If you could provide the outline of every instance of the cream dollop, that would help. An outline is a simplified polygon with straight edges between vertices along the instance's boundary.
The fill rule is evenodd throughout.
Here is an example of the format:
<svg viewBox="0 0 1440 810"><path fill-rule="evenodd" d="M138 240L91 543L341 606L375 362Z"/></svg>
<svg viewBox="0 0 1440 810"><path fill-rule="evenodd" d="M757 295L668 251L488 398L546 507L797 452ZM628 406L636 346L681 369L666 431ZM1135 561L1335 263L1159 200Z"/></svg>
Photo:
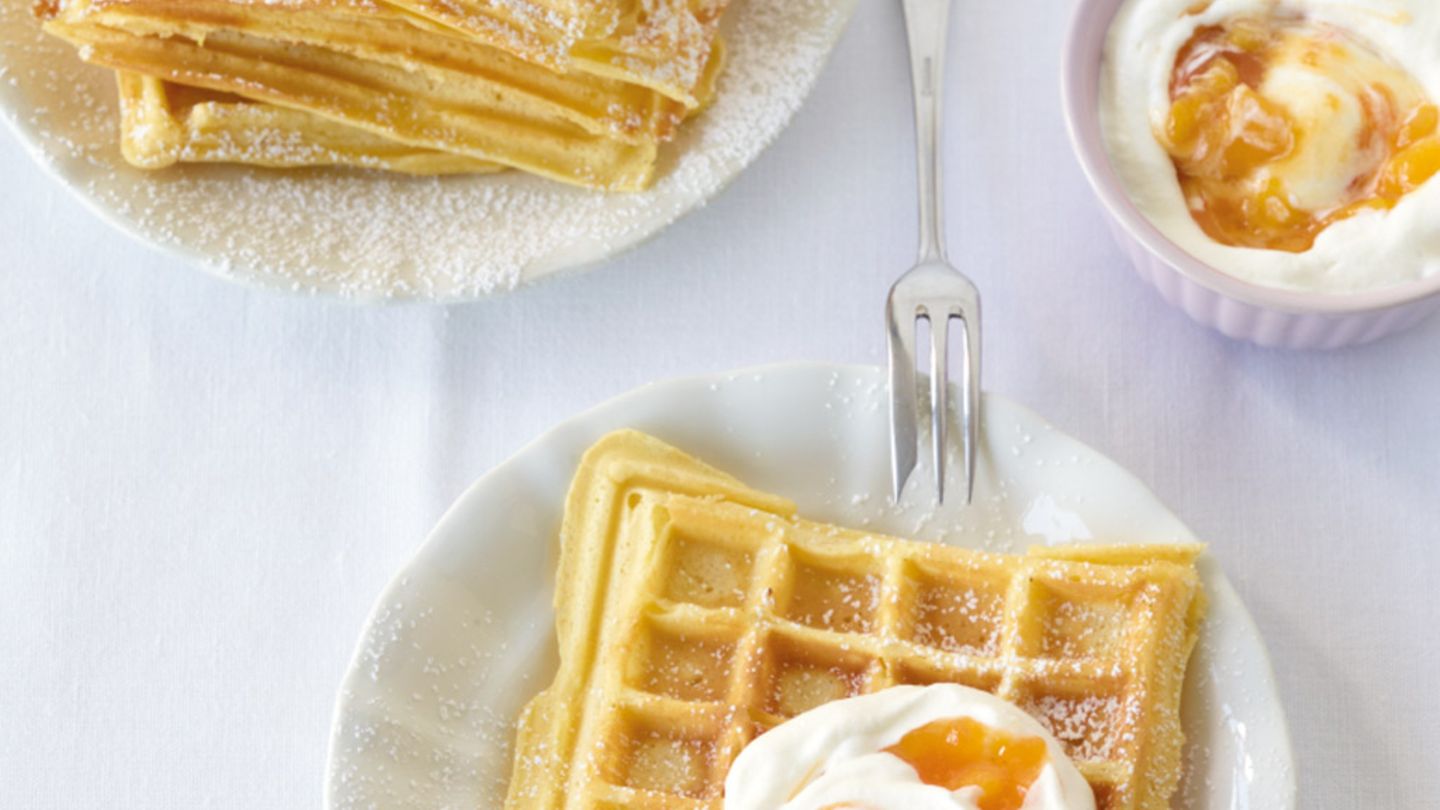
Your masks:
<svg viewBox="0 0 1440 810"><path fill-rule="evenodd" d="M1350 187L1378 162L1375 146L1364 137L1365 115L1363 99L1377 87L1385 87L1401 110L1411 110L1427 101L1408 73L1365 48L1363 44L1331 39L1328 48L1309 47L1305 32L1289 35L1259 89L1261 95L1283 106L1302 133L1291 157L1274 165L1268 175L1283 180L1298 208L1316 211L1338 207Z"/></svg>
<svg viewBox="0 0 1440 810"><path fill-rule="evenodd" d="M952 791L922 782L914 768L886 750L910 732L933 721L968 717L988 727L1018 736L1041 738L1046 743L1048 759L1026 794L1023 810L1095 810L1093 792L1055 739L1035 719L1013 705L982 691L954 684L923 686L900 686L867 695L828 703L801 715L764 734L744 749L732 766L725 783L725 810L820 810L844 805L876 810L977 810L978 788L964 787Z"/></svg>
<svg viewBox="0 0 1440 810"><path fill-rule="evenodd" d="M1103 134L1111 162L1136 207L1173 242L1203 261L1234 276L1267 286L1335 292L1373 289L1440 274L1440 182L1429 182L1402 198L1392 210L1363 213L1331 224L1307 251L1296 253L1226 245L1212 239L1193 219L1169 155L1154 134L1170 109L1170 85L1177 55L1198 29L1239 18L1298 12L1310 24L1336 27L1373 49L1384 62L1355 59L1356 74L1347 74L1297 58L1275 66L1261 92L1284 106L1307 134L1291 160L1274 168L1294 192L1294 204L1307 209L1324 208L1353 181L1366 156L1356 148L1360 123L1359 92L1376 83L1386 84L1384 70L1404 70L1431 99L1440 99L1440 4L1431 0L1286 0L1215 0L1207 5L1191 0L1127 0L1118 11L1108 34L1100 84L1100 110Z"/></svg>

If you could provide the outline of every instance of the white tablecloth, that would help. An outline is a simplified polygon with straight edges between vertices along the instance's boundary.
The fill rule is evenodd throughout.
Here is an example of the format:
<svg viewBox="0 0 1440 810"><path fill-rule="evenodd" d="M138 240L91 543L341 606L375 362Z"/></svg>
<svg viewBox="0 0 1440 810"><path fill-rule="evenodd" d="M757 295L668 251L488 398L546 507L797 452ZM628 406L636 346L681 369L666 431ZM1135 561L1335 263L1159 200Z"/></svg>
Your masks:
<svg viewBox="0 0 1440 810"><path fill-rule="evenodd" d="M371 602L454 497L472 480L552 424L610 396L659 378L797 358L882 363L881 299L913 254L913 213L907 73L897 4L866 2L810 101L778 143L722 196L641 249L597 270L475 306L370 308L249 291L211 279L111 232L36 167L7 134L0 145L0 808L311 808L319 803L333 695ZM1190 323L1135 279L1109 240L1063 136L1056 77L1064 14L1048 1L959 4L951 55L947 192L952 253L986 294L987 386L1022 400L1139 474L1215 549L1268 638L1291 723L1304 807L1423 808L1440 796L1440 601L1440 320L1375 346L1331 354L1286 354L1235 344Z"/></svg>

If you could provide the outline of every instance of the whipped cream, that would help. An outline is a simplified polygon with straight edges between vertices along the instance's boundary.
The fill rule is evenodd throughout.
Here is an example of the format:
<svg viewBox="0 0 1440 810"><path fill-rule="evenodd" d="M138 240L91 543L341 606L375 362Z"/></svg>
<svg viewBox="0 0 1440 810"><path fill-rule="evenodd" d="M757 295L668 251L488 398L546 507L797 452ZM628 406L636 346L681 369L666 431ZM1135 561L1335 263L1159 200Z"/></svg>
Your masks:
<svg viewBox="0 0 1440 810"><path fill-rule="evenodd" d="M1011 704L982 691L954 684L925 686L899 686L868 695L828 703L803 714L758 737L743 750L730 769L725 786L725 810L820 810L839 806L883 810L978 810L979 788L965 786L953 791L921 781L915 768L886 750L908 733L934 721L967 717L991 728L1018 737L1038 737L1045 742L1049 757L1026 793L1023 810L1095 810L1093 792L1058 743L1035 719Z"/></svg>
<svg viewBox="0 0 1440 810"><path fill-rule="evenodd" d="M1411 75L1433 101L1440 101L1440 3L1429 0L1217 0L1196 14L1196 0L1126 0L1109 30L1101 76L1099 113L1110 160L1135 205L1166 236L1195 257L1231 275L1266 286L1340 293L1379 288L1440 274L1440 182L1428 182L1404 197L1390 211L1370 211L1336 222L1320 233L1311 249L1298 253L1224 245L1208 236L1190 214L1170 157L1155 135L1170 110L1170 85L1177 56L1198 29L1241 17L1262 17L1280 12L1301 13L1308 22L1341 28ZM1351 177L1345 170L1359 117L1347 84L1292 63L1272 70L1266 95L1285 100L1291 114L1301 121L1317 119L1323 109L1327 121L1287 168L1300 205L1332 198Z"/></svg>

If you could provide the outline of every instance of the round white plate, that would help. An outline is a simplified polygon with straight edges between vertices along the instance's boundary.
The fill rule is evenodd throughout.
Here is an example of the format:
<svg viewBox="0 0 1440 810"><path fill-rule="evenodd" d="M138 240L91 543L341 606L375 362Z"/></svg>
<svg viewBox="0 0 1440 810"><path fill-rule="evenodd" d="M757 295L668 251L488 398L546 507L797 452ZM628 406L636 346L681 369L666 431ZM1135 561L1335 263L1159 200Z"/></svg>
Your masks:
<svg viewBox="0 0 1440 810"><path fill-rule="evenodd" d="M83 64L68 44L42 34L26 0L0 0L0 113L36 158L104 219L137 238L187 258L222 277L266 287L368 300L400 299L465 300L503 292L563 270L594 263L648 238L722 189L778 135L807 94L852 13L856 0L735 0L725 19L729 59L716 101L667 148L659 179L651 191L635 194L608 194L577 189L514 172L488 177L413 178L355 170L280 171L227 166L179 166L152 174L126 165L118 148L116 97L111 72Z"/></svg>
<svg viewBox="0 0 1440 810"><path fill-rule="evenodd" d="M792 498L806 517L984 549L1019 550L1031 544L1074 540L1154 542L1191 541L1192 534L1134 477L1017 404L993 395L987 397L975 506L924 507L928 470L921 466L900 508L889 504L886 389L880 369L799 364L675 381L642 388L561 424L473 485L447 513L417 556L388 588L372 614L338 698L327 781L327 807L336 810L419 808L498 808L504 799L514 721L523 705L554 675L552 582L563 499L580 454L602 434L622 426L643 429L764 490ZM1187 777L1175 806L1189 810L1293 810L1295 790L1286 726L1263 643L1243 604L1215 562L1206 558L1201 569L1212 607L1186 683Z"/></svg>

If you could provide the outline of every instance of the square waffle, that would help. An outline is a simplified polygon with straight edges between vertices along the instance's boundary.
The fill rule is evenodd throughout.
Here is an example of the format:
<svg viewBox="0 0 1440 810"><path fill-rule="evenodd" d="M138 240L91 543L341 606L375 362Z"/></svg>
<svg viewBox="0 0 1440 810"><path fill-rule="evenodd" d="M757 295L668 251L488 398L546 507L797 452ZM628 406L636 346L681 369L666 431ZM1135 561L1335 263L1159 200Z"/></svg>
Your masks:
<svg viewBox="0 0 1440 810"><path fill-rule="evenodd" d="M422 20L463 33L468 37L559 72L605 76L652 89L693 108L703 104L704 72L719 41L720 20L731 0L591 0L579 4L570 0L385 0Z"/></svg>
<svg viewBox="0 0 1440 810"><path fill-rule="evenodd" d="M492 96L468 100L470 89L464 84L438 82L424 73L312 45L286 42L224 30L209 33L202 42L185 37L140 34L85 20L70 21L52 20L45 29L76 44L88 62L121 71L144 74L172 83L243 96L256 101L304 111L417 148L454 153L523 170L563 182L617 190L639 190L650 184L659 145L652 141L634 143L590 132L545 110L516 110Z"/></svg>
<svg viewBox="0 0 1440 810"><path fill-rule="evenodd" d="M287 0L283 5L233 0L64 0L54 18L72 26L92 24L144 36L179 37L202 43L219 34L235 34L272 42L312 46L423 75L438 88L431 90L436 100L455 107L470 106L499 114L564 120L592 134L609 136L628 142L658 142L668 139L688 112L687 108L649 89L588 74L561 75L450 31L415 26L400 12L362 0ZM306 66L301 53L286 60Z"/></svg>
<svg viewBox="0 0 1440 810"><path fill-rule="evenodd" d="M637 192L652 183L661 144L673 138L679 126L712 96L724 51L708 27L698 68L652 43L621 60L628 66L653 57L661 68L686 74L684 97L673 97L616 69L559 70L402 8L361 0L39 0L34 5L48 32L74 43L85 60L119 72L153 79L128 101L132 111L158 113L134 101L184 95L181 86L254 104L203 103L193 109L197 120L178 121L163 134L193 141L192 159L288 166L355 163L416 173L492 170L491 163L590 188ZM157 143L127 124L123 152L135 165L150 168L176 163L174 143ZM506 2L499 7L516 15L511 23L538 23L554 15L520 13L526 6ZM587 4L556 1L558 6L584 8ZM692 29L683 27L668 31L676 37ZM191 123L203 123L202 132L186 129ZM377 150L387 153L383 159L368 159ZM627 25L624 14L613 25Z"/></svg>
<svg viewBox="0 0 1440 810"><path fill-rule="evenodd" d="M901 684L956 682L989 691L1027 710L1055 734L1094 789L1101 810L1167 808L1181 769L1180 696L1187 662L1205 609L1194 562L1200 546L1043 548L1026 555L993 554L866 534L797 519L792 503L758 491L646 435L624 431L605 437L585 455L572 484L563 524L556 604L561 663L554 683L527 707L520 721L507 810L655 808L720 808L728 766L751 738L822 703Z"/></svg>
<svg viewBox="0 0 1440 810"><path fill-rule="evenodd" d="M252 101L243 97L170 83L144 75L117 72L121 110L121 147L128 162L144 168L159 168L179 163L235 163L281 168L312 166L347 166L375 168L420 175L493 172L503 170L503 166L443 152L413 147L303 111Z"/></svg>

